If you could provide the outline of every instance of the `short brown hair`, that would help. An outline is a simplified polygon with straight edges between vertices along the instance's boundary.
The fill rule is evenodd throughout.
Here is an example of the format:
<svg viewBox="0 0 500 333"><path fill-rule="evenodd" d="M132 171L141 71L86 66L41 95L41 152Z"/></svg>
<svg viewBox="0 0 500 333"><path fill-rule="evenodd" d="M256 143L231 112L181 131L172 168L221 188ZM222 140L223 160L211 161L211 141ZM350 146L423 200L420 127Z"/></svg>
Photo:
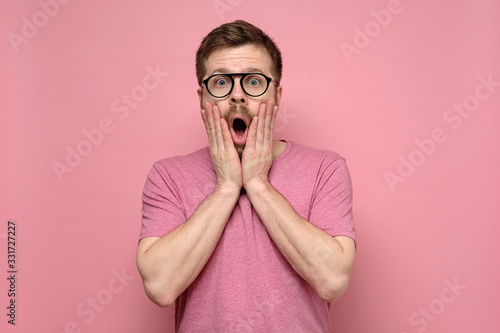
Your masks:
<svg viewBox="0 0 500 333"><path fill-rule="evenodd" d="M251 44L265 48L268 52L271 58L273 64L272 73L275 81L279 86L282 75L282 60L281 53L277 46L271 38L259 28L243 20L237 20L233 22L224 24L211 31L202 41L196 53L196 73L199 85L201 86L202 80L206 73L205 62L211 53L222 48L244 46L242 45Z"/></svg>

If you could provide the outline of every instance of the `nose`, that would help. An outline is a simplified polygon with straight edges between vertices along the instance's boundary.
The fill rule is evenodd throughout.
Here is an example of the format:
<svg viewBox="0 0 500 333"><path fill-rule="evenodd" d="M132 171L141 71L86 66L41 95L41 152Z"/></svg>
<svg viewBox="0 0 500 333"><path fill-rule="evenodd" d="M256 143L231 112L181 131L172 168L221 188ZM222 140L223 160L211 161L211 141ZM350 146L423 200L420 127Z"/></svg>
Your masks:
<svg viewBox="0 0 500 333"><path fill-rule="evenodd" d="M243 90L241 84L240 77L236 78L234 78L234 85L230 95L230 103L231 105L236 104L242 104L246 105L247 103L247 99L246 95Z"/></svg>

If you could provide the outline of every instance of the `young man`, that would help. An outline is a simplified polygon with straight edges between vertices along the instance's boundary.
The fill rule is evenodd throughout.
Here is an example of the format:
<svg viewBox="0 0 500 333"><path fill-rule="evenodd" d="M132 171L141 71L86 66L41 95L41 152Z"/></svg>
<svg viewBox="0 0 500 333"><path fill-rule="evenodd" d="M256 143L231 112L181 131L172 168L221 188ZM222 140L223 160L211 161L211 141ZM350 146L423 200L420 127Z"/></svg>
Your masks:
<svg viewBox="0 0 500 333"><path fill-rule="evenodd" d="M240 20L217 27L204 38L197 52L196 63L202 117L207 131L209 146L188 155L164 159L154 164L144 187L142 227L136 262L148 297L161 307L176 303L176 332L330 332L329 303L340 297L347 287L355 252L355 233L352 212L352 191L349 173L344 159L336 153L302 146L294 142L273 140L273 129L282 93L281 81L282 63L280 51L271 39L257 27Z"/></svg>

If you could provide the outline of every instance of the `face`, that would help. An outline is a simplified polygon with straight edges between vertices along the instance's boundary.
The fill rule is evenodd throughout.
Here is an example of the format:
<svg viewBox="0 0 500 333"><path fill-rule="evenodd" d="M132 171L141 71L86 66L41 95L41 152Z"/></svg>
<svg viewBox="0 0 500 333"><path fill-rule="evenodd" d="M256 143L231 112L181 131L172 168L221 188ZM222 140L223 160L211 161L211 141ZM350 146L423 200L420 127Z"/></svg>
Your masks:
<svg viewBox="0 0 500 333"><path fill-rule="evenodd" d="M279 105L281 97L281 86L277 87L272 83L269 84L269 88L263 95L256 97L252 97L245 94L240 84L240 76L235 76L233 89L229 95L223 98L216 98L209 94L206 87L199 88L198 93L201 107L204 108L207 101L213 105L217 105L221 113L221 117L225 118L230 127L231 135L235 146L241 158L246 141L248 128L254 116L257 116L260 105L270 99L274 100L275 105ZM214 52L209 56L205 63L206 71L205 79L214 74L223 73L243 73L258 72L274 79L273 75L271 74L272 64L271 58L268 53L264 48L249 44L238 47L221 49Z"/></svg>

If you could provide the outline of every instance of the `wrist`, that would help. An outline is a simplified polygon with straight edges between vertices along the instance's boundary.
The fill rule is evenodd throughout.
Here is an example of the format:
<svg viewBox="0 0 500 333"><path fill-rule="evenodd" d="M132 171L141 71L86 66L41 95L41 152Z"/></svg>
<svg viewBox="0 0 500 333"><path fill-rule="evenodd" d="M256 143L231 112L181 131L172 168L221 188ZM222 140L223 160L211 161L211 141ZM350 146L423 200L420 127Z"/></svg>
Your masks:
<svg viewBox="0 0 500 333"><path fill-rule="evenodd" d="M241 187L236 185L226 184L217 184L214 190L214 193L222 195L224 197L228 198L228 199L236 197L236 198L239 197L240 191L241 191Z"/></svg>
<svg viewBox="0 0 500 333"><path fill-rule="evenodd" d="M247 194L250 195L257 195L262 194L268 191L272 188L271 184L266 180L254 179L256 180L254 180L243 185Z"/></svg>

